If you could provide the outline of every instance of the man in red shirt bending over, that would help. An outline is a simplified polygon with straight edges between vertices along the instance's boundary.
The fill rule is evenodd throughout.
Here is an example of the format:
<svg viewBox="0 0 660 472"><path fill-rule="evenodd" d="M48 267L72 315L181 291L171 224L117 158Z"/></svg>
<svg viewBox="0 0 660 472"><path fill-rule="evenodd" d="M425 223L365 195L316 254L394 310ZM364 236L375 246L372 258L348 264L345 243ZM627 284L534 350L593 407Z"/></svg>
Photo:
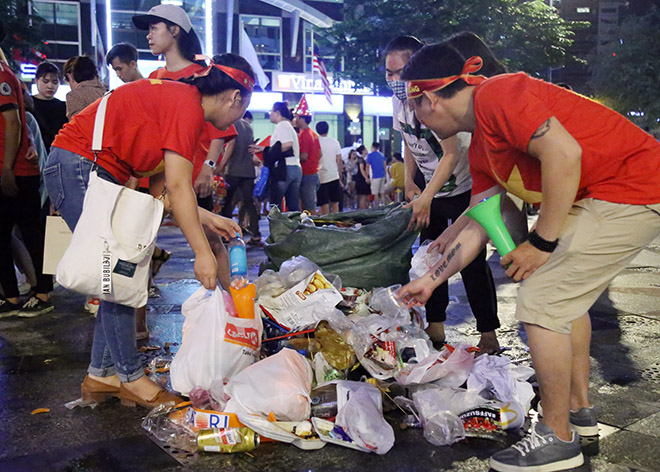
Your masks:
<svg viewBox="0 0 660 472"><path fill-rule="evenodd" d="M660 143L617 113L585 97L521 73L501 75L487 80L478 74L482 58L466 58L445 42L420 49L409 61L401 76L408 84L408 97L419 120L443 139L462 131L474 133L468 155L473 182L471 205L506 190L530 203L541 204L538 221L528 240L500 260L508 276L522 282L518 294L516 318L524 323L534 367L539 380L543 410L543 421L534 425L528 436L515 445L492 456L490 466L497 471L552 471L578 467L584 462L578 436L598 435L596 412L588 400L590 321L587 311L612 280L660 231ZM436 240L435 244L444 257L428 274L401 288L399 296L411 305L425 303L435 287L467 265L490 239L481 226L463 215Z"/></svg>

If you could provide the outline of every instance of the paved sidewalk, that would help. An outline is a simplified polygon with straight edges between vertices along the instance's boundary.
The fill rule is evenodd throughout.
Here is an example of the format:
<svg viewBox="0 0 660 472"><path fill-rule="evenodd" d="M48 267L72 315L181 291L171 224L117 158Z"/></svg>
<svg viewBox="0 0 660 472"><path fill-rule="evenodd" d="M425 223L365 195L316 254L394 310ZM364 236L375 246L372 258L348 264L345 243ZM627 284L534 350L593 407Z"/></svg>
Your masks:
<svg viewBox="0 0 660 472"><path fill-rule="evenodd" d="M319 451L301 451L292 446L271 443L263 445L248 455L205 455L196 463L184 467L153 443L139 426L146 409L122 407L118 401L109 401L95 408L65 409L64 404L79 397L80 387L88 362L94 319L83 310L84 297L58 288L54 294L55 311L32 319L12 317L0 320L0 471L168 471L173 470L274 471L488 471L487 458L505 444L486 440L471 440L448 447L436 447L425 441L420 430L401 431L394 420L396 439L393 449L385 456L366 454L330 445ZM599 442L585 445L588 462L578 471L621 472L634 470L660 472L660 267L660 238L640 255L616 280L591 311L593 324L591 394L593 402L599 407L603 433ZM163 268L156 281L161 297L150 300L148 319L152 339L142 345L160 345L159 354L175 353L181 340L181 305L199 286L193 276L193 254L177 228L163 227L159 237L159 246L173 252L173 257ZM489 258L498 288L499 310L502 327L499 331L501 345L511 348L506 354L520 362L530 362L524 334L513 318L517 286L505 278L496 253ZM452 301L449 308L448 340L477 343L477 335L460 279L451 280ZM248 248L251 278L255 279L258 264L264 257L262 248ZM51 408L49 413L30 415L35 408ZM170 342L169 352L162 348Z"/></svg>

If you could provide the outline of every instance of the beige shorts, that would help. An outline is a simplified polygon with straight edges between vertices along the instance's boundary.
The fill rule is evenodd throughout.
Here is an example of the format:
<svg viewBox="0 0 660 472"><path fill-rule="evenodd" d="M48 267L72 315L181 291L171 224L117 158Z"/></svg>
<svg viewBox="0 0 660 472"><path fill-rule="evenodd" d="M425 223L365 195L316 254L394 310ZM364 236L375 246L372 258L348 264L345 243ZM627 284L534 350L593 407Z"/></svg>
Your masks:
<svg viewBox="0 0 660 472"><path fill-rule="evenodd" d="M621 272L634 257L660 233L660 204L648 205L637 205L617 204L595 199L584 199L575 203L570 212L559 237L559 245L547 262L522 283L518 293L516 317L520 321L537 325L561 333L570 333L572 321L585 314L617 274Z"/></svg>

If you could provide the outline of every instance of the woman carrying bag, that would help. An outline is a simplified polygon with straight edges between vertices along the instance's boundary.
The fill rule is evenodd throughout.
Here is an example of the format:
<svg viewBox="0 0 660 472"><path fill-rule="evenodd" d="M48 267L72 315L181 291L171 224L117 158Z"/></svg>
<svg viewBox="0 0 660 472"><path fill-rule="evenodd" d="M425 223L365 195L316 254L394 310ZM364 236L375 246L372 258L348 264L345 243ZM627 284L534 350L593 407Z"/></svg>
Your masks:
<svg viewBox="0 0 660 472"><path fill-rule="evenodd" d="M203 71L182 82L154 80L142 80L124 85L116 89L107 100L102 149L96 156L91 152L93 132L99 101L87 108L66 125L55 140L44 171L44 180L53 204L73 231L81 215L90 171L95 170L100 178L122 186L133 175L147 175L154 172L164 160L165 173L150 179L150 190L153 195L161 195L166 182L165 207L171 210L195 254L195 276L208 290L216 287L216 261L201 225L229 238L241 230L236 223L197 207L192 184L195 151L199 137L208 121L218 128L225 129L243 115L249 103L254 84L254 75L246 60L234 55L231 59L233 67L211 64ZM99 401L116 395L127 406L138 404L150 408L168 401L177 401L178 397L162 389L145 376L136 346L134 308L102 301L97 318L88 375L81 386L83 399Z"/></svg>

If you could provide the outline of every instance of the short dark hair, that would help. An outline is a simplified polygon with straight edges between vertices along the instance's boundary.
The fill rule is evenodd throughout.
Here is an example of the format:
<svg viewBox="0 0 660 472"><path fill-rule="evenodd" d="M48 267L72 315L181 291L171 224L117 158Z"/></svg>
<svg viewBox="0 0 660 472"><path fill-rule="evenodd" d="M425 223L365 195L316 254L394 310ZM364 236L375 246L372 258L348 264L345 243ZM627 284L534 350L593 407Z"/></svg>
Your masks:
<svg viewBox="0 0 660 472"><path fill-rule="evenodd" d="M249 120L253 120L253 116L251 112L250 111L246 111L243 117L243 119Z"/></svg>
<svg viewBox="0 0 660 472"><path fill-rule="evenodd" d="M288 102L286 101L282 101L284 102L276 102L274 103L272 108L273 110L278 112L285 118L289 120L293 120L293 115L291 111L288 106Z"/></svg>
<svg viewBox="0 0 660 472"><path fill-rule="evenodd" d="M426 79L433 79L447 77L454 75L460 75L466 60L460 52L446 42L425 46L413 55L404 68L401 74L401 80L408 81ZM468 85L462 80L457 80L448 86L436 92L437 95L443 98L450 98ZM414 100L420 100L423 97L419 97Z"/></svg>
<svg viewBox="0 0 660 472"><path fill-rule="evenodd" d="M378 142L373 142L371 146L377 150L381 149L380 148L380 143Z"/></svg>
<svg viewBox="0 0 660 472"><path fill-rule="evenodd" d="M118 43L111 48L106 55L105 59L107 65L111 65L112 61L117 57L121 63L129 64L133 61L137 62L138 58L138 53L136 48L130 44L126 43Z"/></svg>
<svg viewBox="0 0 660 472"><path fill-rule="evenodd" d="M216 95L227 90L239 89L242 98L249 96L252 93L241 83L232 78L226 73L215 67L211 67L209 74L205 76L198 77L192 76L185 78L179 79L179 81L196 86L201 94L204 96ZM254 73L251 66L243 57L230 53L213 56L213 62L216 64L229 67L243 71L254 81Z"/></svg>
<svg viewBox="0 0 660 472"><path fill-rule="evenodd" d="M329 126L327 122L325 121L321 121L317 123L315 128L316 128L317 133L321 135L327 134L329 131Z"/></svg>
<svg viewBox="0 0 660 472"><path fill-rule="evenodd" d="M487 77L491 77L497 75L502 74L507 72L506 67L501 63L497 59L486 43L475 33L468 31L462 31L452 36L445 41L455 48L466 60L474 56L482 57L483 63L482 69L477 73Z"/></svg>
<svg viewBox="0 0 660 472"><path fill-rule="evenodd" d="M362 154L362 152L366 150L366 147L364 145L360 145L360 146L356 148L356 151L359 153L357 154Z"/></svg>
<svg viewBox="0 0 660 472"><path fill-rule="evenodd" d="M63 67L63 74L71 74L76 82L81 82L94 79L98 77L98 73L94 61L90 58L86 56L74 56L67 60Z"/></svg>
<svg viewBox="0 0 660 472"><path fill-rule="evenodd" d="M55 74L59 80L60 76L60 71L58 67L54 64L50 62L43 62L38 65L36 70L35 79L38 79L48 74Z"/></svg>
<svg viewBox="0 0 660 472"><path fill-rule="evenodd" d="M312 117L308 115L298 115L298 117L303 119L307 124L308 126L311 123L312 119Z"/></svg>
<svg viewBox="0 0 660 472"><path fill-rule="evenodd" d="M403 162L403 158L401 153L399 152L394 152L393 154L393 158L398 161Z"/></svg>
<svg viewBox="0 0 660 472"><path fill-rule="evenodd" d="M417 38L413 36L409 35L403 35L395 38L388 43L386 47L384 53L384 57L394 52L401 52L410 51L411 55L413 54L424 46L424 43Z"/></svg>

